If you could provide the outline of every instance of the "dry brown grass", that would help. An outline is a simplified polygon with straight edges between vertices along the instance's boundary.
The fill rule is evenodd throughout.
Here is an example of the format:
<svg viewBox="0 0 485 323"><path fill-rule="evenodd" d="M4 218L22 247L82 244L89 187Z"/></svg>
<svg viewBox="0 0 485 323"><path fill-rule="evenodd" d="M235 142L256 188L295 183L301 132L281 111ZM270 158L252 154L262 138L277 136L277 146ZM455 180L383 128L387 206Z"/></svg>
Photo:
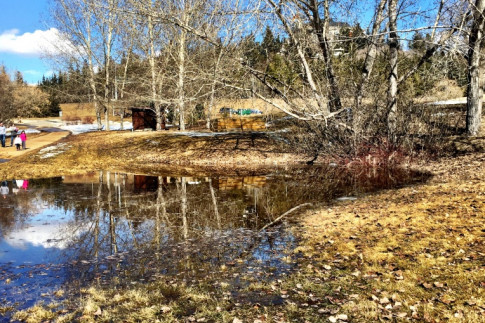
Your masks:
<svg viewBox="0 0 485 323"><path fill-rule="evenodd" d="M424 96L416 99L417 102L428 102L441 101L460 98L464 96L465 94L464 88L459 87L456 81L452 80L442 80L437 82L435 86Z"/></svg>
<svg viewBox="0 0 485 323"><path fill-rule="evenodd" d="M331 208L309 213L304 219L306 235L302 250L319 263L335 266L338 272L336 284L347 290L347 300L341 309L357 321L377 321L387 318L412 318L417 321L436 322L444 320L450 321L485 322L485 251L483 229L485 217L485 198L484 169L473 168L473 159L464 156L462 162L468 163L475 172L475 176L440 177L441 182L379 193L354 202L341 203ZM449 166L440 165L451 173L460 171ZM359 294L358 301L351 301L350 294Z"/></svg>
<svg viewBox="0 0 485 323"><path fill-rule="evenodd" d="M71 136L62 140L69 148L63 153L51 158L44 158L35 150L8 163L0 164L0 175L4 178L31 177L42 177L83 173L97 169L154 172L159 171L164 168L169 168L180 174L184 168L196 168L200 170L214 170L227 172L242 171L250 172L265 167L283 166L303 162L304 156L294 156L287 147L266 136L258 137L253 141L249 135L233 134L214 137L192 137L179 135L175 132L96 132L75 136ZM18 167L19 164L28 165L28 167Z"/></svg>
<svg viewBox="0 0 485 323"><path fill-rule="evenodd" d="M39 304L28 309L24 311L19 311L13 316L13 320L25 322L30 323L35 323L48 321L56 317L57 315L47 308L41 304Z"/></svg>
<svg viewBox="0 0 485 323"><path fill-rule="evenodd" d="M92 103L69 103L65 104L61 104L61 108L63 115L63 117L71 118L75 116L76 117L80 118L80 119L87 116L94 117L95 117L95 113L94 106Z"/></svg>

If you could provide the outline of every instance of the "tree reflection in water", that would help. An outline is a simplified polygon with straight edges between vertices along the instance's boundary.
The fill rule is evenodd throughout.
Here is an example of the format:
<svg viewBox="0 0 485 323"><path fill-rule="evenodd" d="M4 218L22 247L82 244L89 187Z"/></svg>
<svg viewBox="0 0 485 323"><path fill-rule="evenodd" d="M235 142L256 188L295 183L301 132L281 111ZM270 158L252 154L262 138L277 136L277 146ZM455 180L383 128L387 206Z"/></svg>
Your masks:
<svg viewBox="0 0 485 323"><path fill-rule="evenodd" d="M271 279L288 273L294 268L296 259L287 258L298 243L291 232L281 226L262 232L258 230L294 206L304 203L327 203L339 196L359 194L425 179L427 176L402 171L382 172L364 171L357 173L337 168L321 169L313 168L291 170L291 176L277 172L264 176L230 177L181 177L136 175L100 171L83 175L31 180L29 189L7 197L0 202L1 217L0 256L0 295L7 304L24 299L22 295L29 293L32 297L27 306L40 299L41 293L51 293L69 283L73 292L92 283L103 285L121 285L157 279L180 280L190 283L212 284L215 288L224 280L236 289L252 280Z"/></svg>

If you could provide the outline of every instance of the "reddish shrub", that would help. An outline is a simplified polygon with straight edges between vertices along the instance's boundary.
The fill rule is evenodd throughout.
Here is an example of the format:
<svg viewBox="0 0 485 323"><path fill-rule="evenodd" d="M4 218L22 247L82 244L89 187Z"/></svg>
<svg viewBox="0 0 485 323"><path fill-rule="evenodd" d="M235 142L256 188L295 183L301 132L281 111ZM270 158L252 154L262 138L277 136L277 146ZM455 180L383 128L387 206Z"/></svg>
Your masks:
<svg viewBox="0 0 485 323"><path fill-rule="evenodd" d="M66 115L62 117L62 120L68 124L76 124L80 122L81 120L81 118L79 116L75 115Z"/></svg>
<svg viewBox="0 0 485 323"><path fill-rule="evenodd" d="M397 166L403 164L409 156L401 147L393 144L386 138L381 138L369 143L363 143L357 147L355 156L348 163L349 165L356 164L362 166L377 167L375 166L388 167Z"/></svg>
<svg viewBox="0 0 485 323"><path fill-rule="evenodd" d="M86 116L82 118L82 123L85 124L92 124L94 121L95 120L94 117L90 116Z"/></svg>

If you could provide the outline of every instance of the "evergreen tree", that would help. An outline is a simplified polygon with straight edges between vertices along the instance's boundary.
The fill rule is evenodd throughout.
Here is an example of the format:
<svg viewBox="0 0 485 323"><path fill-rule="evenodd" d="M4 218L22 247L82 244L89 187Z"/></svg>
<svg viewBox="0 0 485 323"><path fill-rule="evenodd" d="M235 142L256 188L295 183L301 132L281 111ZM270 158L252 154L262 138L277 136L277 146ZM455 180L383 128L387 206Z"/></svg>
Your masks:
<svg viewBox="0 0 485 323"><path fill-rule="evenodd" d="M412 39L409 44L409 48L416 51L421 52L425 51L427 47L425 38L421 33L416 31L413 36ZM431 36L427 35L428 38Z"/></svg>
<svg viewBox="0 0 485 323"><path fill-rule="evenodd" d="M261 44L262 54L267 57L269 57L273 54L274 54L278 53L281 48L281 43L279 39L280 38L275 38L270 28L267 25L265 32L265 34L263 40Z"/></svg>

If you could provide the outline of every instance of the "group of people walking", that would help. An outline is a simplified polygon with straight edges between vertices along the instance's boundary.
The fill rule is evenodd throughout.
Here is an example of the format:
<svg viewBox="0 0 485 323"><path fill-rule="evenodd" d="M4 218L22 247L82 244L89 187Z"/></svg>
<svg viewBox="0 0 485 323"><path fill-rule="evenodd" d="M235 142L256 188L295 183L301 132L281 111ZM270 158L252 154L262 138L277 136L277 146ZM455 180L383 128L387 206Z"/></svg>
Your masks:
<svg viewBox="0 0 485 323"><path fill-rule="evenodd" d="M2 123L0 123L0 140L2 147L6 147L6 137L7 133L10 133L10 147L11 147L15 144L17 150L26 149L26 143L27 137L25 131L21 131L19 135L19 129L13 124L11 124L8 128Z"/></svg>

